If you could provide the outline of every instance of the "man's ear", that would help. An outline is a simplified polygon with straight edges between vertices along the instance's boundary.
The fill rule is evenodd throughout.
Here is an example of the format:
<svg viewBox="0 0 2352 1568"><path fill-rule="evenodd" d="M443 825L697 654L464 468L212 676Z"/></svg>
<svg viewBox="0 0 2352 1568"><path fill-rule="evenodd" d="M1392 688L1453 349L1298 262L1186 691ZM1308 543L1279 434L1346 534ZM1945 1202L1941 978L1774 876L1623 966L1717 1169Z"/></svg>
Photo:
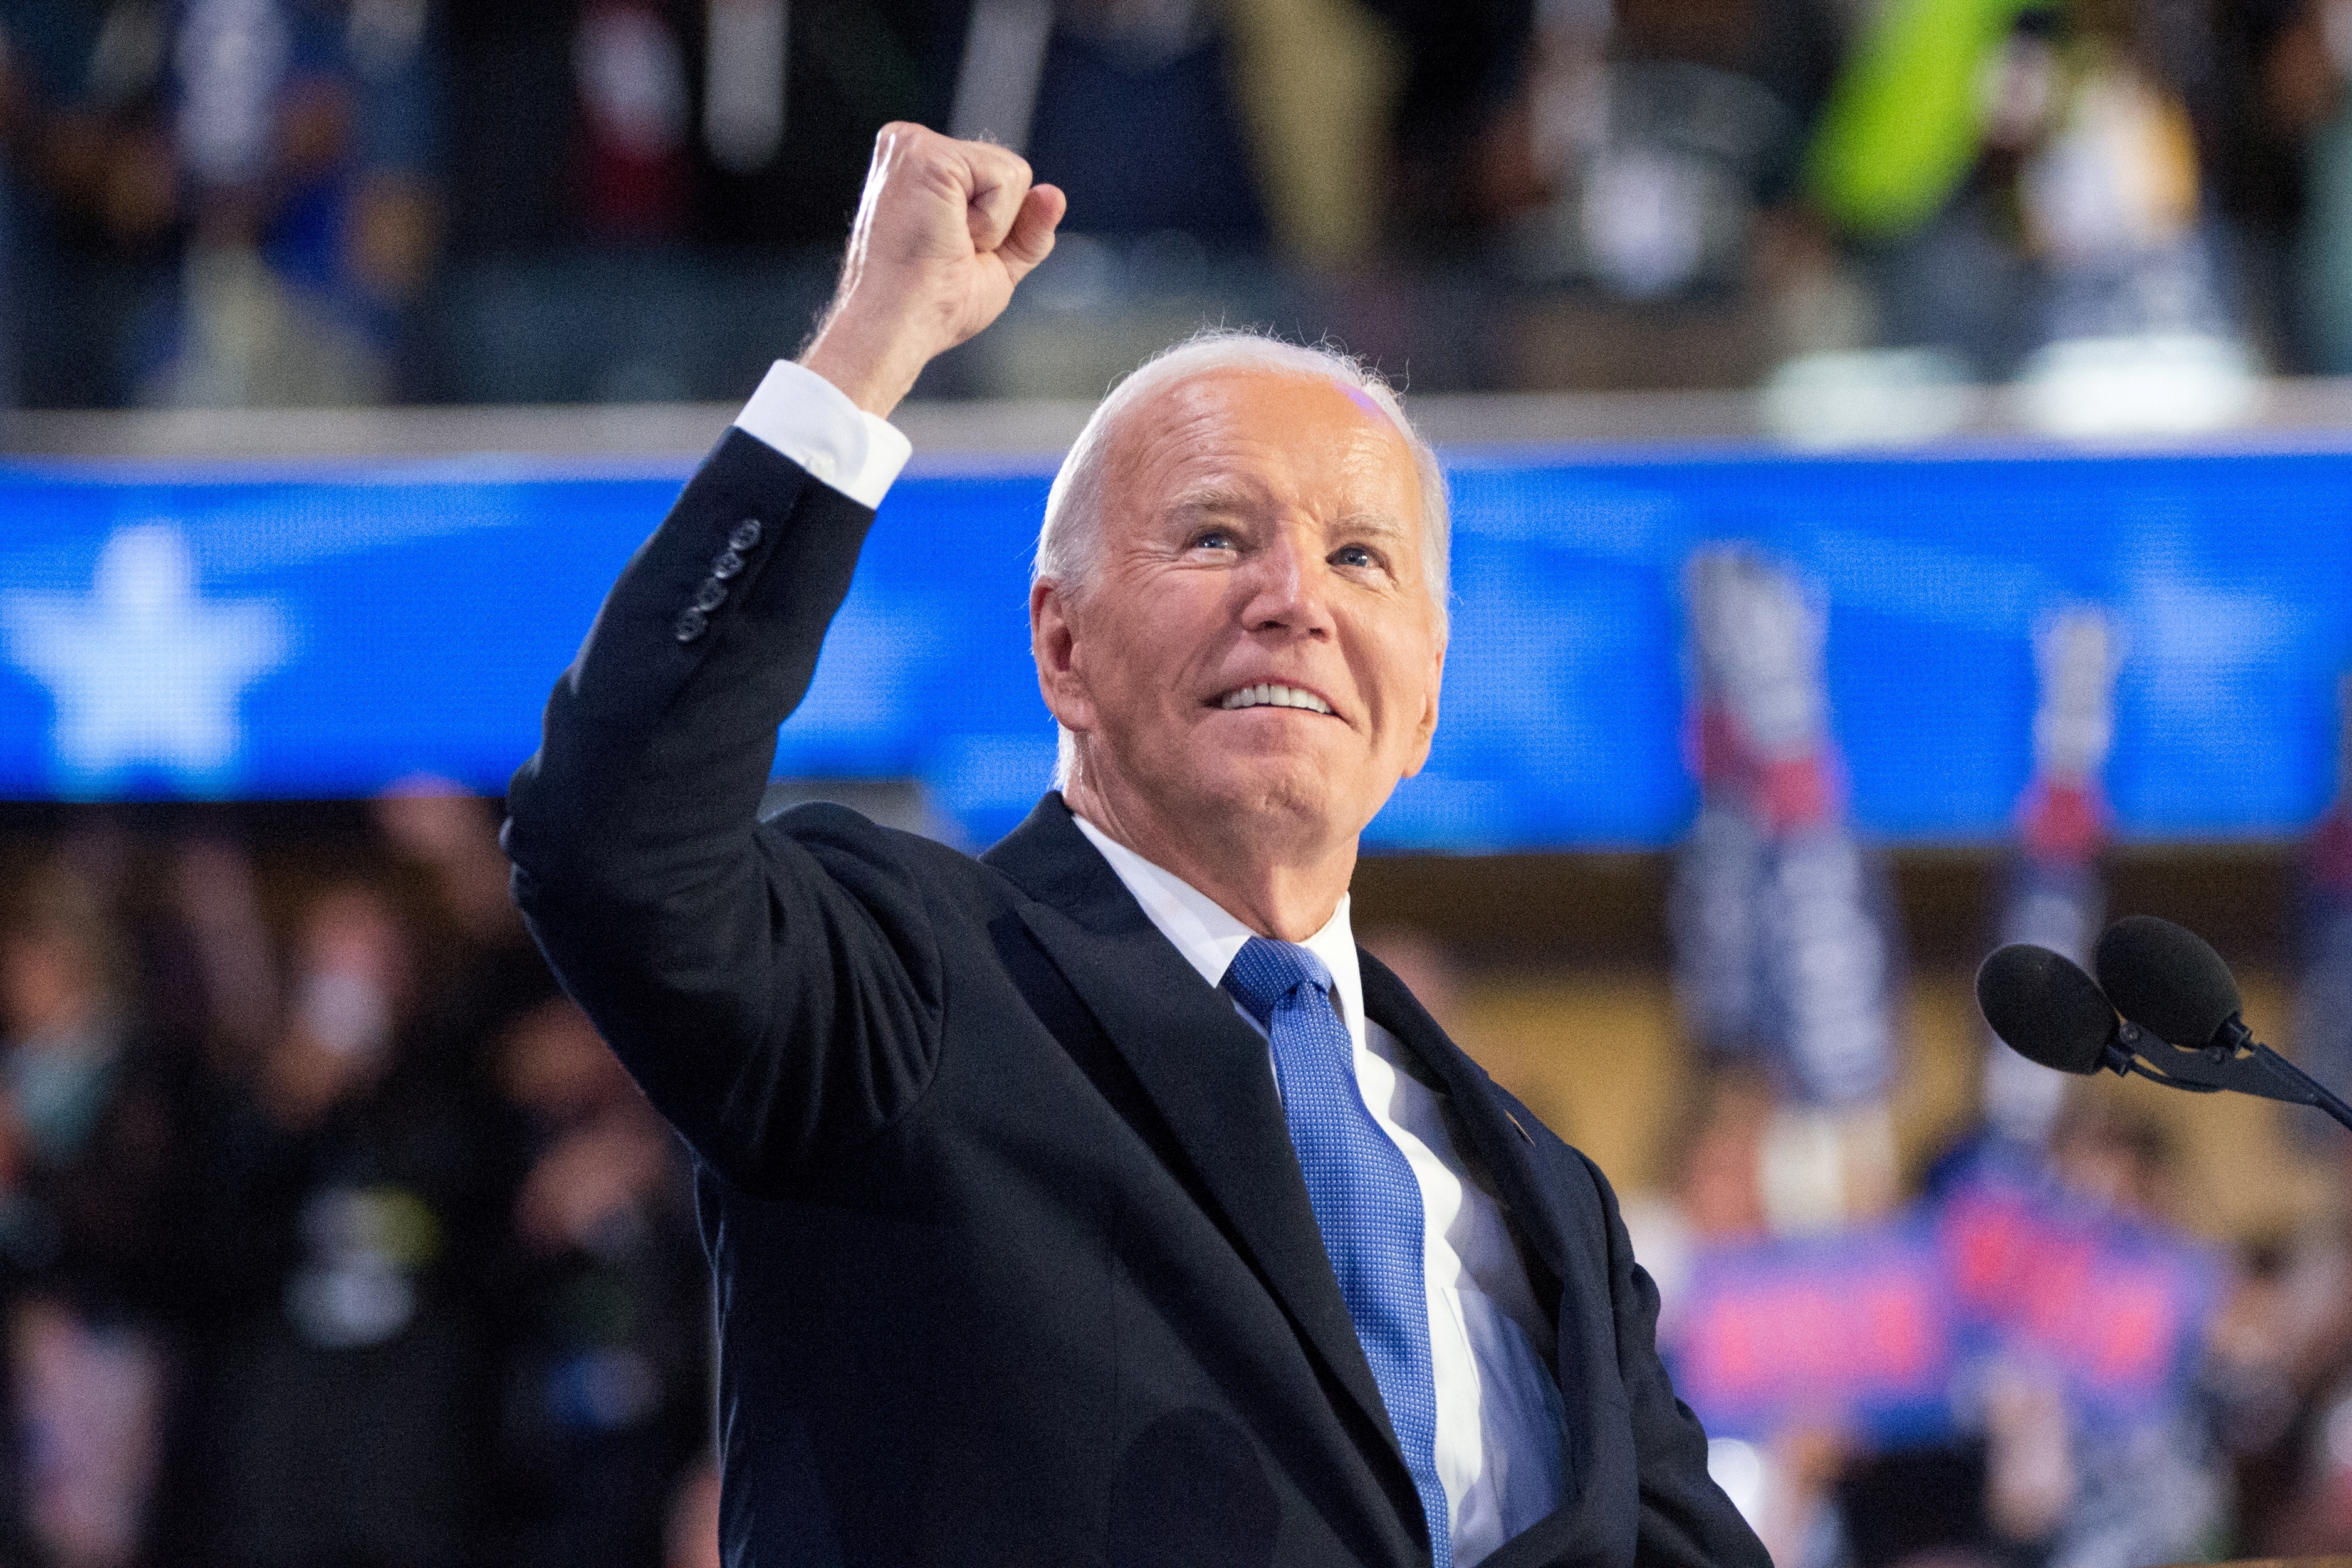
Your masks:
<svg viewBox="0 0 2352 1568"><path fill-rule="evenodd" d="M1094 708L1077 665L1077 632L1070 618L1071 603L1058 581L1042 578L1033 584L1030 599L1034 657L1044 702L1065 728L1079 733L1094 728Z"/></svg>
<svg viewBox="0 0 2352 1568"><path fill-rule="evenodd" d="M1402 775L1409 778L1417 774L1424 765L1432 747L1437 721L1445 649L1441 643L1432 654L1432 665L1423 711Z"/></svg>

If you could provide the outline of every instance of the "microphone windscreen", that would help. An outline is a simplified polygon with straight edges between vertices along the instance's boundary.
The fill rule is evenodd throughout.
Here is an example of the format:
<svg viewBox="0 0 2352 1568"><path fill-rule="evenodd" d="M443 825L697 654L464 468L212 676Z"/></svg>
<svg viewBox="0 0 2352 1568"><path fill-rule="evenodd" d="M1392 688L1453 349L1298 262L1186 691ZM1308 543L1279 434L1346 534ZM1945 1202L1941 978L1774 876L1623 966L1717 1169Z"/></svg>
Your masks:
<svg viewBox="0 0 2352 1568"><path fill-rule="evenodd" d="M1980 1010L1998 1037L2018 1053L2041 1065L2068 1073L2092 1074L2103 1064L2106 1046L2118 1034L2115 1011L2090 975L2058 952L2031 944L2011 944L1996 950L1981 965L1975 984Z"/></svg>
<svg viewBox="0 0 2352 1568"><path fill-rule="evenodd" d="M2122 1015L2176 1046L2197 1048L2211 1041L2228 1019L2242 1010L2240 991L2228 967L2207 942L2183 927L2152 916L2131 916L2116 922L2102 936L2094 957L2099 982Z"/></svg>

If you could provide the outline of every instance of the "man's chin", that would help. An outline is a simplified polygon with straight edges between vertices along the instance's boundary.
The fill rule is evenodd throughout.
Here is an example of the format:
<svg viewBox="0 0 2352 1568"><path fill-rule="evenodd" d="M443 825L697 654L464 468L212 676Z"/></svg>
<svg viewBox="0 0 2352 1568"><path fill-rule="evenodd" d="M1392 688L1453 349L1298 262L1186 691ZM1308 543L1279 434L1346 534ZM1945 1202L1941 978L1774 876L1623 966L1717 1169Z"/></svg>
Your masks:
<svg viewBox="0 0 2352 1568"><path fill-rule="evenodd" d="M1286 836L1300 833L1318 837L1360 831L1362 825L1354 792L1340 787L1348 773L1328 759L1307 756L1234 758L1198 780L1200 794L1214 801L1239 824L1253 821Z"/></svg>
<svg viewBox="0 0 2352 1568"><path fill-rule="evenodd" d="M1363 756L1342 748L1303 745L1260 749L1240 749L1205 745L1196 731L1192 745L1181 751L1160 747L1097 774L1103 794L1150 802L1152 814L1209 837L1282 841L1300 846L1359 833L1377 803L1353 785L1370 764Z"/></svg>

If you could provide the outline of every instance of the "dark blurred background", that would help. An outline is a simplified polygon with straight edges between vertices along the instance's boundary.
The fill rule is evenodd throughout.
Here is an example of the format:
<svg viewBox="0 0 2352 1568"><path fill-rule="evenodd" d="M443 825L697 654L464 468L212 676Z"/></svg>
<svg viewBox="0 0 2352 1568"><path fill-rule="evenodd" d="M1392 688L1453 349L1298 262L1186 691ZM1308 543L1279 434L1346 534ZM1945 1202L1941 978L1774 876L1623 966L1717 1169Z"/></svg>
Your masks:
<svg viewBox="0 0 2352 1568"><path fill-rule="evenodd" d="M1828 367L1869 384L2008 381L2070 340L2150 335L2199 346L2206 370L2306 374L2352 369L2352 195L2343 19L2322 0L1990 0L1970 6L1840 0L519 0L472 8L414 0L10 0L0 110L7 156L3 388L27 408L730 398L801 336L826 289L875 130L895 118L994 137L1071 195L1064 247L1003 329L933 369L929 396L1096 395L1136 354L1206 317L1329 336L1423 391L1736 386Z"/></svg>

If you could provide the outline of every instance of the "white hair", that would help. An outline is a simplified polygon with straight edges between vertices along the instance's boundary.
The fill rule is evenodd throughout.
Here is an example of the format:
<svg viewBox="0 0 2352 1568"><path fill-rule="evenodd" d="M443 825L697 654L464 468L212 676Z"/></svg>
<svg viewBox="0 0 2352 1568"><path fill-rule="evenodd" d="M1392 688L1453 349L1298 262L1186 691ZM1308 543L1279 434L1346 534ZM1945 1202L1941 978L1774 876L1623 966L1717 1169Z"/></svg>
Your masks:
<svg viewBox="0 0 2352 1568"><path fill-rule="evenodd" d="M1050 580L1078 595L1087 591L1095 570L1107 463L1114 426L1132 411L1180 380L1219 372L1255 372L1327 380L1369 399L1391 424L1411 449L1420 483L1423 574L1443 643L1448 627L1450 508L1445 480L1433 450L1412 425L1393 387L1376 371L1335 348L1293 344L1257 331L1221 328L1206 330L1153 357L1126 377L1097 405L1066 454L1049 490L1034 556L1032 582ZM1076 736L1065 727L1061 728L1055 787L1066 788L1076 769Z"/></svg>

